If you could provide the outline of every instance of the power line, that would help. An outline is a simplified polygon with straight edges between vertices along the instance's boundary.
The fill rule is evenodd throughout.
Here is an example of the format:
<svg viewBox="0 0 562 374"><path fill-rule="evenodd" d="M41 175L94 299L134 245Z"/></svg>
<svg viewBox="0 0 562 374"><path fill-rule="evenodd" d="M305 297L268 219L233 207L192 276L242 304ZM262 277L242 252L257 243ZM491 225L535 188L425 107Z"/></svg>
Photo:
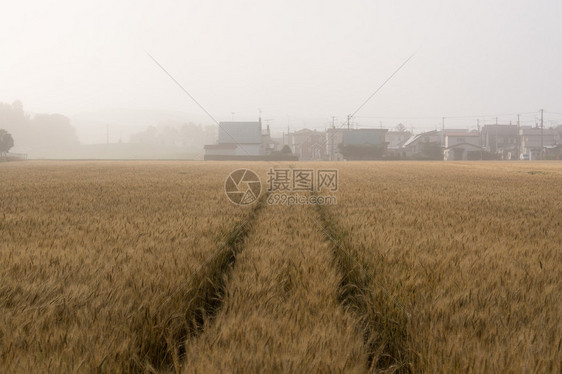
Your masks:
<svg viewBox="0 0 562 374"><path fill-rule="evenodd" d="M535 110L534 112L530 112L503 114L492 114L466 115L432 116L357 116L357 118L374 119L431 119L442 120L442 118L449 119L474 119L490 117L494 118L497 117L504 117L522 115L537 114L541 112ZM554 113L552 112L545 112L548 113Z"/></svg>
<svg viewBox="0 0 562 374"><path fill-rule="evenodd" d="M452 119L459 118L457 119L471 118L496 117L502 117L513 116L522 115L535 114L539 113L539 111L536 111L532 112L517 113L503 114L498 114L478 115L474 115L454 116L445 116L445 118Z"/></svg>
<svg viewBox="0 0 562 374"><path fill-rule="evenodd" d="M410 60L414 57L415 53L409 57L390 75L375 91L375 92L368 97L350 116L348 116L349 119L353 118L360 109L365 105L384 87Z"/></svg>
<svg viewBox="0 0 562 374"><path fill-rule="evenodd" d="M186 94L190 97L192 101L196 103L219 127L226 134L232 139L234 143L242 149L245 153L249 155L249 152L240 144L236 140L233 136L224 129L221 125L202 105L185 89L181 83L177 80L148 52L146 50L145 52L160 68L173 82L175 82L178 87Z"/></svg>
<svg viewBox="0 0 562 374"><path fill-rule="evenodd" d="M375 92L368 97L353 113L347 116L347 122L341 123L343 124L337 128L339 129L347 123L348 129L350 125L350 121L360 109L380 91L399 71L405 66L408 61L414 57L415 53L410 56L390 75L375 91ZM330 136L329 135L321 147L323 147L329 143L333 138L336 132L332 132ZM333 152L333 143L332 148L331 152ZM336 128L331 128L334 130Z"/></svg>
<svg viewBox="0 0 562 374"><path fill-rule="evenodd" d="M155 63L167 74L169 78L173 80L179 88L191 98L191 100L199 106L215 123L219 124L219 123L201 104L184 88L182 84L178 81L159 63L149 52L145 51L146 53L153 61Z"/></svg>

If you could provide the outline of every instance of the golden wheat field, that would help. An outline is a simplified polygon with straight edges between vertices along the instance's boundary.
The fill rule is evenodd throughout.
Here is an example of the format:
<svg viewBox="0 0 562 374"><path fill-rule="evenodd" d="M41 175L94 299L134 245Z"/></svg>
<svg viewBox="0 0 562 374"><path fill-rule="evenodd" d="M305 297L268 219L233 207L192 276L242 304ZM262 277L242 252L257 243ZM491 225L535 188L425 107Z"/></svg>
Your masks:
<svg viewBox="0 0 562 374"><path fill-rule="evenodd" d="M81 162L30 161L0 164L0 372L152 372L156 373L353 372L447 373L456 372L560 373L562 369L562 163L519 162L368 162L326 163L85 161ZM254 170L264 183L269 167L334 168L340 173L336 205L270 205L264 187L259 202L242 207L229 202L223 189L229 172L242 167Z"/></svg>

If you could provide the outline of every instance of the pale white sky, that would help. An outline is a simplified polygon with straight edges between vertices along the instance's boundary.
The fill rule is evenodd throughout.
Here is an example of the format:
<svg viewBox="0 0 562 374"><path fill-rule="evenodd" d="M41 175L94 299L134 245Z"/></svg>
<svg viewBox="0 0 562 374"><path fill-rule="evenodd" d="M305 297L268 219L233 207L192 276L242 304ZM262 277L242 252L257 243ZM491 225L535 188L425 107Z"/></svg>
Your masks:
<svg viewBox="0 0 562 374"><path fill-rule="evenodd" d="M57 112L69 115L113 108L181 111L200 114L200 109L145 55L145 49L155 57L219 120L229 120L233 111L236 119L255 119L259 107L275 129L285 129L289 120L294 128L307 124L327 123L333 115L343 122L412 52L417 54L376 97L358 113L356 119L362 126L393 126L401 119L375 117L431 117L490 114L509 114L538 111L562 112L562 2L558 0L462 1L365 1L259 0L216 1L13 1L4 5L0 17L0 101L11 102L18 98L30 112ZM440 120L429 118L403 118L409 127L434 127ZM450 119L448 125L473 125L476 119ZM516 120L514 116L501 116L500 121ZM524 116L525 121L534 121L535 114ZM562 115L551 114L549 119L562 119Z"/></svg>

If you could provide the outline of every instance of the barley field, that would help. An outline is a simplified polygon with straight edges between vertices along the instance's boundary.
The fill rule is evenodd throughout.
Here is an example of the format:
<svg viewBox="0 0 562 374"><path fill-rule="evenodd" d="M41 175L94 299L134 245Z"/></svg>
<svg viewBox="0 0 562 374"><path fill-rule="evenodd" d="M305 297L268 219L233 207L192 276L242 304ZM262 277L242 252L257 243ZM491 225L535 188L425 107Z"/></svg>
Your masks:
<svg viewBox="0 0 562 374"><path fill-rule="evenodd" d="M456 372L561 373L562 362L562 164L526 162L360 162L326 163L85 161L81 162L30 161L0 164L0 372L150 372L157 373L262 372L445 373ZM268 205L265 187L267 169L275 167L334 168L340 173L336 205ZM256 171L263 183L260 201L247 206L232 205L223 191L228 174L239 167Z"/></svg>
<svg viewBox="0 0 562 374"><path fill-rule="evenodd" d="M374 330L385 344L398 344L397 349L407 355L406 365L416 372L561 372L562 359L562 164L498 163L436 163L402 164L382 163L367 169L364 164L352 164L340 169L342 182L338 197L341 204L329 208L331 217L348 249L372 277L367 283L373 291L374 314L384 310L383 327ZM388 329L387 319L393 322Z"/></svg>

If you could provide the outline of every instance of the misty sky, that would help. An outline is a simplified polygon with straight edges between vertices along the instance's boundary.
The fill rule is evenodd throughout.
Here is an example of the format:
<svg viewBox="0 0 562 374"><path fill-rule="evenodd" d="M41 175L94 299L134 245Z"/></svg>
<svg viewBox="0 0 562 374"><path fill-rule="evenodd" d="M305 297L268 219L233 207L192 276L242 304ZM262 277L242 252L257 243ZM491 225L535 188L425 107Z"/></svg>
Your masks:
<svg viewBox="0 0 562 374"><path fill-rule="evenodd" d="M289 121L294 129L312 123L328 123L333 115L341 121L354 110L413 52L417 54L379 94L358 113L356 120L361 126L394 126L399 120L415 127L433 127L441 120L427 117L524 113L547 109L549 121L562 119L562 100L562 6L560 1L266 1L97 1L23 1L4 4L0 17L0 101L11 102L19 98L29 112L57 112L69 115L113 108L180 111L201 114L201 110L146 56L146 50L157 59L219 120L230 120L233 111L237 120L256 119L259 107L275 129L285 129ZM476 118L448 120L448 126L475 125ZM536 114L528 114L521 118L534 123ZM516 120L516 116L500 116L500 121Z"/></svg>

